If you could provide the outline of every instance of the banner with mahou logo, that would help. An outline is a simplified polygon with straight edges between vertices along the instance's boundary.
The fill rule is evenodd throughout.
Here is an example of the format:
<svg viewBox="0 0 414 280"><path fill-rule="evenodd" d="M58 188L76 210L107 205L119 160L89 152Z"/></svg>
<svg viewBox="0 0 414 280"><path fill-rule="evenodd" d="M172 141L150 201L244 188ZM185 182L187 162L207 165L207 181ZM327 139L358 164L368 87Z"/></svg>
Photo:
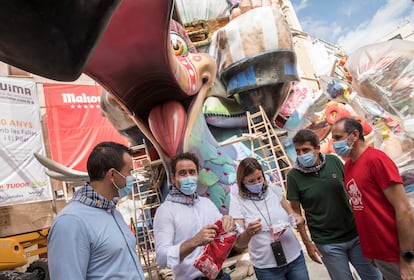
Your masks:
<svg viewBox="0 0 414 280"><path fill-rule="evenodd" d="M100 142L105 141L112 141L124 144L127 143L125 139L110 123L101 113L100 102L101 93L103 89L99 86L87 85L63 84L43 84L46 108L46 114L51 154L51 158L67 167L81 171L86 171L86 163L88 155L94 146Z"/></svg>
<svg viewBox="0 0 414 280"><path fill-rule="evenodd" d="M34 158L33 153L37 153L45 155L44 143L42 135L39 104L37 94L35 82L0 77L0 156L2 163L2 168L0 168L0 206L10 205L34 202L52 200L52 193L49 179L45 173L45 168Z"/></svg>

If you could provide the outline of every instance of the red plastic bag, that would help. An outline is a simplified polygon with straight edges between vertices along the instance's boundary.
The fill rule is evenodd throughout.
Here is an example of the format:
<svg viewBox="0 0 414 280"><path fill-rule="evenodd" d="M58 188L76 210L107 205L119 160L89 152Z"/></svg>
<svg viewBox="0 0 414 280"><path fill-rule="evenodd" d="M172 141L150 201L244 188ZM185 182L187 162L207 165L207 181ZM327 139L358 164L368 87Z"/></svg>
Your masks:
<svg viewBox="0 0 414 280"><path fill-rule="evenodd" d="M221 220L219 220L215 223L219 228L214 241L207 244L202 252L194 262L194 266L202 272L207 278L211 279L215 279L219 273L221 269L223 264L231 250L234 243L237 237L237 232L225 232L222 226Z"/></svg>

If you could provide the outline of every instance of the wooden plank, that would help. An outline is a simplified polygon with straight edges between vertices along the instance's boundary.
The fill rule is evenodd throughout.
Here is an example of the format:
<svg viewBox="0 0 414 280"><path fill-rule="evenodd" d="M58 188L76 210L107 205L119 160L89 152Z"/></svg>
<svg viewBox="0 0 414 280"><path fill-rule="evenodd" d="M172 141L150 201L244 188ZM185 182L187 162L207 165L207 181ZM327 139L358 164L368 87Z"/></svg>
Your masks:
<svg viewBox="0 0 414 280"><path fill-rule="evenodd" d="M50 227L55 216L52 205L52 201L46 201L44 202L40 202L24 204L12 205L8 206L0 207L0 237L12 236L37 230Z"/></svg>

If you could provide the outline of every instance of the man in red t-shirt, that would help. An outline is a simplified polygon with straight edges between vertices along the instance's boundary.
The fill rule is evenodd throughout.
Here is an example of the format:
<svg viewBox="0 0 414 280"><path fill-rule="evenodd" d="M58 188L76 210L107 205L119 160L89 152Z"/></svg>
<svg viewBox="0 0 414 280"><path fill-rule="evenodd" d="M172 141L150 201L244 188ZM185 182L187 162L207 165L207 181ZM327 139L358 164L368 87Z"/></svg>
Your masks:
<svg viewBox="0 0 414 280"><path fill-rule="evenodd" d="M414 279L414 214L404 190L397 166L386 154L379 150L365 145L362 126L357 120L350 118L341 118L333 126L332 130L333 144L335 151L338 155L348 157L344 168L345 175L344 182L351 201L362 248L363 255L368 258L373 259L383 275L385 279Z"/></svg>

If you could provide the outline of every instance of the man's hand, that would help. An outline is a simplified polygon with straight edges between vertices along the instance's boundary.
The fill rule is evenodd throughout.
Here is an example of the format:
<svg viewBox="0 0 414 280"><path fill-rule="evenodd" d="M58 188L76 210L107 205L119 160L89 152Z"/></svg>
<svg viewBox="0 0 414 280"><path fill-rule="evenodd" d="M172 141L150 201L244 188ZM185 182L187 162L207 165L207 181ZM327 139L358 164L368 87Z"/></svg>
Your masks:
<svg viewBox="0 0 414 280"><path fill-rule="evenodd" d="M234 221L233 217L232 217L228 215L224 215L222 218L222 226L225 232L235 231L236 225Z"/></svg>
<svg viewBox="0 0 414 280"><path fill-rule="evenodd" d="M204 227L193 237L193 241L195 242L196 246L204 246L213 241L217 234L218 229L219 229L217 225L213 224L211 224Z"/></svg>
<svg viewBox="0 0 414 280"><path fill-rule="evenodd" d="M296 225L296 226L300 226L305 225L305 218L304 220L303 216L300 215L295 212L296 213L290 214L293 215Z"/></svg>
<svg viewBox="0 0 414 280"><path fill-rule="evenodd" d="M322 264L322 259L321 261L322 255L319 251L317 247L316 247L314 243L308 243L310 244L305 244L309 257L314 261L320 264Z"/></svg>
<svg viewBox="0 0 414 280"><path fill-rule="evenodd" d="M190 239L183 242L180 247L180 262L182 261L199 246L204 246L213 241L215 237L217 234L218 229L219 229L217 225L213 224L204 227L193 237Z"/></svg>
<svg viewBox="0 0 414 280"><path fill-rule="evenodd" d="M414 261L412 261L408 262L402 259L401 258L399 267L400 271L401 279L404 280L414 280Z"/></svg>

